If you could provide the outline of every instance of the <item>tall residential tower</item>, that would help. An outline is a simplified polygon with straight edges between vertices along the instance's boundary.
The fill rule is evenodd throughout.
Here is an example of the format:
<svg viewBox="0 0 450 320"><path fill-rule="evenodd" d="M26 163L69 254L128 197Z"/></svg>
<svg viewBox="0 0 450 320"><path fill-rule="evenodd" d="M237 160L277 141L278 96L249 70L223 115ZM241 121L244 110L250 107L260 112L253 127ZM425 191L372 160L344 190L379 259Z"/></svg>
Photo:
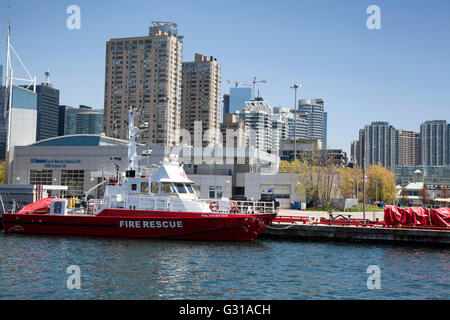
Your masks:
<svg viewBox="0 0 450 320"><path fill-rule="evenodd" d="M181 121L182 60L183 36L178 34L178 25L172 22L153 21L147 36L112 39L107 42L106 47L104 120L103 128L106 135L114 138L127 139L127 108L132 106L141 112L136 125L148 123L148 127L140 137L140 141L153 143L163 146L171 146L175 144L177 131L180 127Z"/></svg>
<svg viewBox="0 0 450 320"><path fill-rule="evenodd" d="M449 146L448 138L450 137L448 132L449 128L446 120L436 120L432 121L427 121L421 124L420 131L420 136L422 155L421 153L422 165L427 166L441 166L450 164Z"/></svg>
<svg viewBox="0 0 450 320"><path fill-rule="evenodd" d="M311 99L313 100L305 99L301 99L298 103L298 112L307 114L308 136L309 139L321 139L324 147L326 148L327 144L327 113L324 109L324 99Z"/></svg>
<svg viewBox="0 0 450 320"><path fill-rule="evenodd" d="M182 94L181 123L182 128L189 131L191 135L191 143L193 143L194 132L196 128L195 122L200 121L202 126L197 128L203 130L195 134L204 135L203 142L203 146L219 143L220 131L221 76L221 69L216 58L204 56L200 54L195 54L195 61L183 63L182 73L183 77Z"/></svg>

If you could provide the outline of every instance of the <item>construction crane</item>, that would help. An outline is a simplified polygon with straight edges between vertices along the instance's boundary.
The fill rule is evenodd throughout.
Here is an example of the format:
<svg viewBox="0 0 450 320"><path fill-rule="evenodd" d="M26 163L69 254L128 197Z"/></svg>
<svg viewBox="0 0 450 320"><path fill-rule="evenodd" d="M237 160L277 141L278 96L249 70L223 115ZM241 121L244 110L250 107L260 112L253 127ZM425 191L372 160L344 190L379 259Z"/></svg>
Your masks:
<svg viewBox="0 0 450 320"><path fill-rule="evenodd" d="M258 80L258 82L256 77L255 76L252 82L244 82L227 80L228 85L229 84L233 84L236 86L234 87L243 86L249 86L253 88L253 95L255 98L255 92L256 84L259 83L267 83L267 80Z"/></svg>

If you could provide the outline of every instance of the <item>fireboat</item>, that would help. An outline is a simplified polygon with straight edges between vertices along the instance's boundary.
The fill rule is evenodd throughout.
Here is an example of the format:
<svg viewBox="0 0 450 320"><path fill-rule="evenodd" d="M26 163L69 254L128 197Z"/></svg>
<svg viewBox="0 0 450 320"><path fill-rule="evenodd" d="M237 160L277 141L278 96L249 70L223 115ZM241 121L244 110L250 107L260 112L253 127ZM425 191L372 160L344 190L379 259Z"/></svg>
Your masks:
<svg viewBox="0 0 450 320"><path fill-rule="evenodd" d="M194 240L248 241L257 239L266 227L277 215L278 209L274 202L218 200L214 199L200 199L194 189L194 182L188 178L176 155L172 154L162 160L159 168L150 175L145 175L145 167L138 164L145 155L137 155L136 137L142 129L135 126L136 112L130 108L128 112L128 168L122 173L118 167L114 178L109 178L85 193L85 197L80 206L72 206L66 198L43 198L27 205L17 212L3 213L3 225L5 233L46 234L140 238ZM102 185L106 185L102 199L88 199L88 194Z"/></svg>

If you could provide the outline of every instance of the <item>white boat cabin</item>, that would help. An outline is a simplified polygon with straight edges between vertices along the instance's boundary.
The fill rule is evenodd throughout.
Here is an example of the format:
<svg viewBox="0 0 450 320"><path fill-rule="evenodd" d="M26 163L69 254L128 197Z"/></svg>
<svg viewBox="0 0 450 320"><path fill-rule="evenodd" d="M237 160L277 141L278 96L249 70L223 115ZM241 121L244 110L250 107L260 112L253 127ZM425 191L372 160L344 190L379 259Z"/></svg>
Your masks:
<svg viewBox="0 0 450 320"><path fill-rule="evenodd" d="M122 208L140 210L148 210L204 212L212 212L208 204L198 198L193 187L194 182L188 178L183 168L173 155L169 159L165 158L157 171L149 177L135 177L135 171L129 169L121 184L118 180L115 185L106 185L104 198L101 202L102 206L110 208Z"/></svg>

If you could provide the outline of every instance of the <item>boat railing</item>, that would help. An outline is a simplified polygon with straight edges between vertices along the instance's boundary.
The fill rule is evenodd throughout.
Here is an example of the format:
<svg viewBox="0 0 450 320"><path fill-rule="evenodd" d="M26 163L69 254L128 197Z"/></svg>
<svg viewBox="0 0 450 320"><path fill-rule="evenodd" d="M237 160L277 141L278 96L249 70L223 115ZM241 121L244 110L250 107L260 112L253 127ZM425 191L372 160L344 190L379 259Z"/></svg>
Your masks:
<svg viewBox="0 0 450 320"><path fill-rule="evenodd" d="M123 208L147 210L168 211L178 211L207 212L231 214L243 214L270 213L274 214L278 212L278 208L274 202L266 201L257 201L249 200L239 201L224 199L181 199L177 197L161 198L156 197L140 196L133 200L126 198L118 202L114 197L109 197L105 200L93 199L88 202L87 211L91 206L95 207L95 211L98 212L103 208Z"/></svg>

